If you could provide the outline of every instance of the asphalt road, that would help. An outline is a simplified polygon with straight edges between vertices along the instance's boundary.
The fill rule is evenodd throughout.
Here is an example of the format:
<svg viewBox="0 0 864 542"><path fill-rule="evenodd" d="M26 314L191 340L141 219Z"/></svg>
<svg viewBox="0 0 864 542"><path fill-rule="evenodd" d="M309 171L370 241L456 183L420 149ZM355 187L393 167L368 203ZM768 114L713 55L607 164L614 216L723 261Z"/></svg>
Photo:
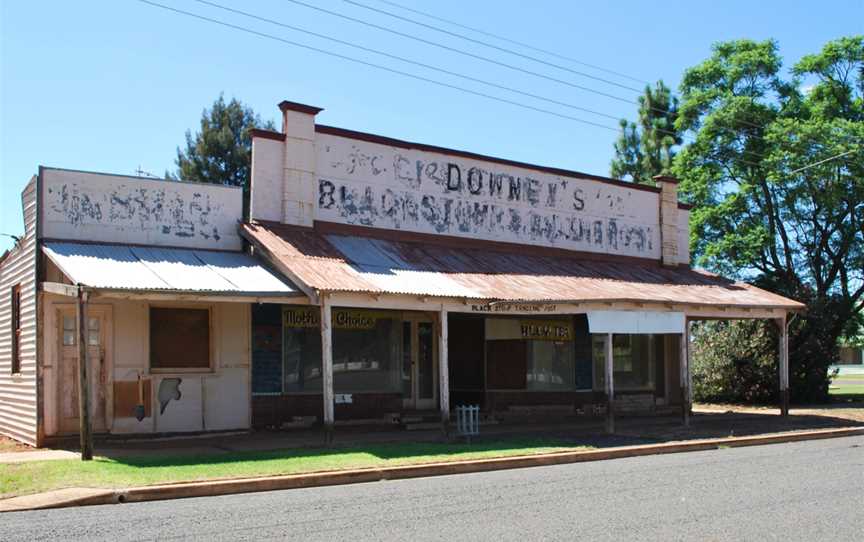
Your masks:
<svg viewBox="0 0 864 542"><path fill-rule="evenodd" d="M617 460L486 473L219 497L4 514L0 516L0 540L145 540L194 539L207 541L249 539L346 540L592 540L779 540L786 541L864 540L864 436L839 439Z"/></svg>

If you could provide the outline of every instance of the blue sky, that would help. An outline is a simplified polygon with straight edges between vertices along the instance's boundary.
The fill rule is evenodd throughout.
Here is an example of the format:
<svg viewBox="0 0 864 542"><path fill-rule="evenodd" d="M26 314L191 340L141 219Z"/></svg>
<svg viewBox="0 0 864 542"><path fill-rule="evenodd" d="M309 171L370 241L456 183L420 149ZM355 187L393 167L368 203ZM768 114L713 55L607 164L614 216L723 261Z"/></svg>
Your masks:
<svg viewBox="0 0 864 542"><path fill-rule="evenodd" d="M252 106L263 118L278 120L277 102L286 99L326 108L318 117L321 123L525 161L606 175L616 133L351 63L155 8L133 0L64 2L34 1L0 3L0 233L21 234L20 191L40 165L129 174L139 167L159 175L170 168L187 129L197 127L201 111L223 92ZM802 55L818 51L827 40L864 31L864 0L668 2L572 2L497 0L422 2L418 0L396 0L403 4L647 81L661 79L676 87L684 69L706 59L715 41L743 38L778 40L788 67ZM474 77L616 116L634 117L636 106L528 75L346 21L285 1L213 0L221 4ZM615 127L614 120L559 107L408 65L209 7L192 0L161 0L174 7L442 81ZM624 98L635 99L638 93L470 43L378 14L340 0L304 0L318 6ZM548 56L543 59L638 89L644 84ZM436 25L444 24L371 0L358 1ZM0 236L0 250L10 246L11 239Z"/></svg>

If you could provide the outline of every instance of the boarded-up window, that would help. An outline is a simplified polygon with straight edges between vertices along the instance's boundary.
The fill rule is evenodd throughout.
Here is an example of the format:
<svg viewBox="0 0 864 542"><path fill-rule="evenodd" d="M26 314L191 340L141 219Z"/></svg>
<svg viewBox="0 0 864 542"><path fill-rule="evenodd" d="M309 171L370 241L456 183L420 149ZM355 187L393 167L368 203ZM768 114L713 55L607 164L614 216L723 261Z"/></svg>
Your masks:
<svg viewBox="0 0 864 542"><path fill-rule="evenodd" d="M210 365L210 311L206 309L168 308L150 308L150 355L151 369L208 369Z"/></svg>
<svg viewBox="0 0 864 542"><path fill-rule="evenodd" d="M11 371L13 374L21 372L21 336L22 332L21 325L21 290L20 285L16 285L11 288L11 320L12 342L12 348Z"/></svg>

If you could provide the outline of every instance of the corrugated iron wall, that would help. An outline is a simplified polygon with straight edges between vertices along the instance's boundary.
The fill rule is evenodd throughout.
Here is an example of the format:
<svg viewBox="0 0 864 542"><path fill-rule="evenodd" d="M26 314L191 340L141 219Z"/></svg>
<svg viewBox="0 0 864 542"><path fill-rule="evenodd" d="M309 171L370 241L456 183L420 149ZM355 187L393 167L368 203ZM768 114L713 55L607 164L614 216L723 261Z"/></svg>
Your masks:
<svg viewBox="0 0 864 542"><path fill-rule="evenodd" d="M0 266L0 433L32 445L37 444L37 333L36 230L37 204L36 176L27 185L22 194L25 228L25 233L20 243ZM11 288L19 283L21 288L21 317L22 334L20 346L20 373L12 374L12 307Z"/></svg>

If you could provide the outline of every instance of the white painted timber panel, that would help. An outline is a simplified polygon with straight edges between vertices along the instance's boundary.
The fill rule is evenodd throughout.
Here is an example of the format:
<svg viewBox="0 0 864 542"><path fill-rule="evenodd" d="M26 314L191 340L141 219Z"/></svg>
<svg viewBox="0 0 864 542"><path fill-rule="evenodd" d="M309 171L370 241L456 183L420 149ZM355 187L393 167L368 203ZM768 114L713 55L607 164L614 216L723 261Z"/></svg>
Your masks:
<svg viewBox="0 0 864 542"><path fill-rule="evenodd" d="M525 244L537 244L568 249L657 259L660 255L659 222L659 194L584 178L555 175L537 170L442 154L401 148L321 133L316 136L317 158L317 185L313 203L317 220L366 226Z"/></svg>
<svg viewBox="0 0 864 542"><path fill-rule="evenodd" d="M54 169L43 169L43 238L54 239L98 241L112 243L234 250L243 248L237 229L238 222L242 217L242 192L240 188L217 185L163 180Z"/></svg>
<svg viewBox="0 0 864 542"><path fill-rule="evenodd" d="M641 334L669 334L682 333L685 325L685 314L681 312L626 311L613 311L588 311L587 315L590 333Z"/></svg>

